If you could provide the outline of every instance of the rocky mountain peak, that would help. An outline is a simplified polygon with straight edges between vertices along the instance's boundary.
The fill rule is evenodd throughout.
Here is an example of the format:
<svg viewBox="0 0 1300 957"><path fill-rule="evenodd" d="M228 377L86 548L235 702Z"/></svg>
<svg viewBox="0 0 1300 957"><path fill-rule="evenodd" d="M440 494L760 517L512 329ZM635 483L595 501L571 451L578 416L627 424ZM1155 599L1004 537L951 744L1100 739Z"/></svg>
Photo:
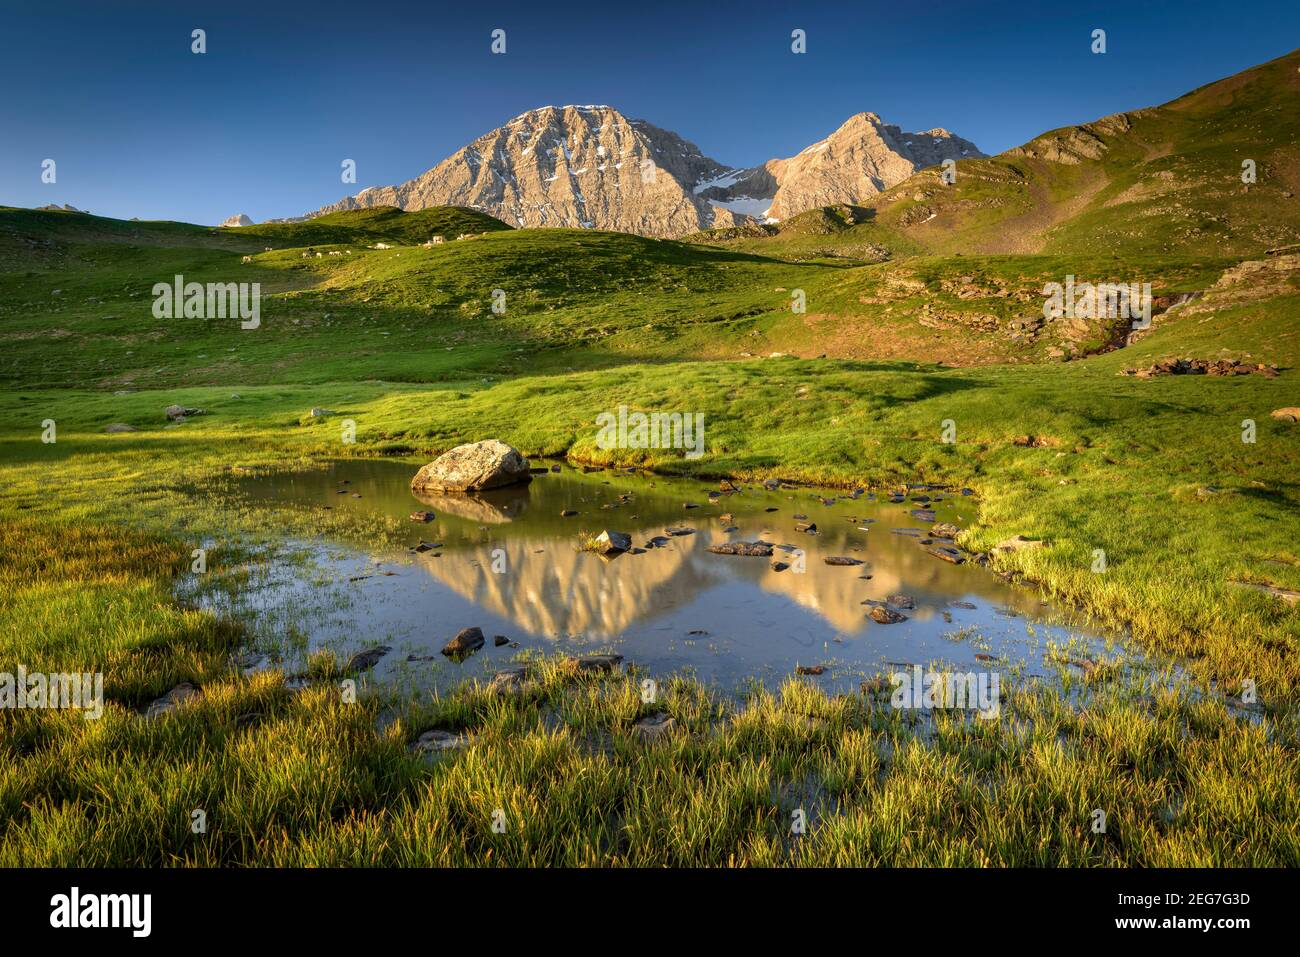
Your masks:
<svg viewBox="0 0 1300 957"><path fill-rule="evenodd" d="M704 155L697 146L675 133L639 119L630 119L609 105L547 105L521 113L477 139L416 178L397 186L369 187L311 215L389 204L410 211L440 205L470 206L518 227L577 227L615 230L668 238L757 218L784 218L815 206L858 202L947 157L983 156L972 144L940 129L908 135L869 112L856 113L825 139L789 158L746 169L734 169Z"/></svg>

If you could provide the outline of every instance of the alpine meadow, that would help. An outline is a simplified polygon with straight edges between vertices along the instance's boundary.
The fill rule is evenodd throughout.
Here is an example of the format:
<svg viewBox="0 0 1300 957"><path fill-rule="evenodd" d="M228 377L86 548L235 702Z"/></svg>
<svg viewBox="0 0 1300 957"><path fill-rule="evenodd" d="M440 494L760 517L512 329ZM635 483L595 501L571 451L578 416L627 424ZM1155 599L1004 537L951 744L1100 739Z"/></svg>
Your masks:
<svg viewBox="0 0 1300 957"><path fill-rule="evenodd" d="M981 111L895 106L879 86L855 91L852 57L825 66L843 81L818 135L782 134L775 105L725 163L682 135L670 110L634 120L651 100L572 74L453 86L481 118L425 172L410 132L339 105L359 127L328 134L390 156L408 179L374 186L361 150L298 153L330 178L309 200L299 167L267 161L266 181L201 225L148 212L216 201L204 177L149 198L90 175L15 117L19 160L0 213L0 858L6 868L523 867L1289 868L1300 860L1300 55L1283 46L1231 76L1183 63L1189 92L1162 103L1136 77L1121 111L1077 122L1088 98L1054 110L1064 125L1011 145ZM262 70L261 53L218 18L161 13L178 46L167 69ZM502 12L500 30L446 26L489 76L497 61L563 55ZM814 61L827 30L763 11L747 28L776 31L759 58ZM1124 25L1042 22L1093 64L1128 42ZM303 81L296 114L250 132L262 149L325 120L325 96ZM701 67L690 80L720 113L739 96ZM577 86L622 105L535 105ZM424 90L405 107L438 124L440 99ZM136 136L120 89L99 106ZM379 71L405 47L355 50ZM673 56L648 44L618 69Z"/></svg>

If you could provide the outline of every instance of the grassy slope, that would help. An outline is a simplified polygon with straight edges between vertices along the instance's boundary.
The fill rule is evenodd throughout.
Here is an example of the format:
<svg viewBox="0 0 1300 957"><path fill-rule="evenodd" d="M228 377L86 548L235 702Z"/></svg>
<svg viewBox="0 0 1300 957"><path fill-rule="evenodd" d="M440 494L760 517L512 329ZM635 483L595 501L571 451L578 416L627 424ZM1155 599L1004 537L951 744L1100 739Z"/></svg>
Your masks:
<svg viewBox="0 0 1300 957"><path fill-rule="evenodd" d="M1007 345L1006 320L1038 309L1029 289L1064 272L1128 280L1135 265L1164 292L1208 288L1241 247L1206 241L1181 258L1101 255L1073 245L1030 255L908 259L879 264L817 254L830 232L700 246L573 231L505 232L433 249L361 250L377 239L417 242L428 227L379 210L380 225L343 215L322 235L288 223L277 235L0 210L0 362L1 578L13 611L0 621L0 661L107 671L108 719L25 712L0 735L0 860L9 863L952 863L1296 863L1296 705L1300 634L1295 611L1232 580L1300 587L1300 560L1285 516L1297 513L1300 438L1267 412L1293 404L1300 289L1287 276L1251 298L1252 281L1165 317L1134 347L1067 364L1038 364L1049 341ZM677 682L666 706L694 734L647 752L627 736L639 702L623 677L575 687L546 665L535 693L503 704L469 689L443 701L399 708L400 722L378 731L379 700L344 708L328 685L294 696L275 675L249 681L224 674L239 628L176 606L169 585L197 539L216 535L218 563L242 561L232 539L298 517L231 510L217 483L231 463L300 467L322 457L414 449L429 453L494 434L526 450L627 463L635 457L594 448L594 414L630 400L637 406L706 412L709 454L695 463L655 453L635 461L666 470L836 482L953 481L979 488L982 511L965 542L977 549L1019 532L1050 544L998 564L1131 629L1146 649L1179 656L1207 699L1101 684L1082 713L1017 688L997 727L942 721L931 738L866 699L831 701L796 684L722 725L728 707L689 682ZM261 330L148 316L149 286L180 271L189 279L261 281L270 296ZM1165 354L1242 355L1284 366L1283 378L1131 380L1116 372ZM404 743L431 725L474 732L474 748L429 767L405 758ZM144 724L127 713L180 680L203 686L204 700L172 718ZM1231 716L1217 695L1252 678L1272 717L1258 726ZM918 228L890 227L885 212L845 232L861 245L891 229L894 253L919 249ZM813 836L792 847L783 823L794 806L815 807ZM358 445L340 445L336 422L305 417L318 404L357 419ZM160 410L171 401L208 408L209 415L169 428ZM828 352L827 360L717 361L772 351ZM287 242L352 247L353 256L303 259ZM214 832L200 842L186 828L191 807L209 808ZM496 806L524 828L498 841L486 829ZM1086 814L1101 805L1112 817L1108 836L1090 834ZM957 237L969 255L995 226L975 224ZM1223 108L1228 92L1190 97L1192 112ZM808 316L788 312L791 288L809 293ZM491 288L508 289L506 315L488 309ZM43 419L58 421L58 443L38 441ZM924 359L1002 364L942 370ZM1258 421L1257 443L1240 442L1241 419ZM957 422L956 445L937 441L943 419ZM103 435L114 420L141 426L136 434ZM1091 573L1093 549L1106 550L1108 572ZM1044 448L1015 445L1023 434L1047 438ZM939 327L914 321L929 303ZM1044 189L1064 191L1074 166Z"/></svg>
<svg viewBox="0 0 1300 957"><path fill-rule="evenodd" d="M1300 129L1294 107L1300 92L1300 50L1196 90L1166 105L1127 113L1131 128L1124 132L1102 121L1083 128L1106 146L1096 158L1084 156L1075 164L1043 159L1044 148L1070 139L1079 127L1050 131L1023 147L991 158L959 161L954 185L942 184L938 167L924 170L864 204L871 219L839 235L818 238L814 245L832 250L837 242L854 249L872 241L903 254L1038 253L1243 259L1300 240ZM798 255L813 243L797 229L766 239L738 238L725 244L771 255ZM1258 182L1248 187L1240 180L1244 158L1256 160Z"/></svg>

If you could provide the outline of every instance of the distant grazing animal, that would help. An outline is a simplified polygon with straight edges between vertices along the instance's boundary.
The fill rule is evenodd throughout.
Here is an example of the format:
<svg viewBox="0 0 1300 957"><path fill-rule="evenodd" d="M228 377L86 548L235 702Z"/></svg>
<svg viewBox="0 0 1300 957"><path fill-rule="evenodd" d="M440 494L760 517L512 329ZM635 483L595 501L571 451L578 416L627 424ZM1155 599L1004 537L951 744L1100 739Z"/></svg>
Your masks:
<svg viewBox="0 0 1300 957"><path fill-rule="evenodd" d="M322 257L322 253L318 251L314 254L316 258L320 258Z"/></svg>
<svg viewBox="0 0 1300 957"><path fill-rule="evenodd" d="M253 257L246 255L242 257L242 263L251 263Z"/></svg>

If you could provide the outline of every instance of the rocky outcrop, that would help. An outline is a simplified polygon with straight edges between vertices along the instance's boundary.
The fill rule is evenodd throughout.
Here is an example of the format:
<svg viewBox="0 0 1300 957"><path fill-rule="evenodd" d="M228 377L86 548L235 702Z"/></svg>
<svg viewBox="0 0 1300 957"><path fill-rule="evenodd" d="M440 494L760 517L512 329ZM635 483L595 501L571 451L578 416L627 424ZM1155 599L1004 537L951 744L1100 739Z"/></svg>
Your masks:
<svg viewBox="0 0 1300 957"><path fill-rule="evenodd" d="M466 492L487 490L531 481L527 459L513 447L497 440L486 440L456 447L421 468L411 482L412 491L449 492Z"/></svg>
<svg viewBox="0 0 1300 957"><path fill-rule="evenodd" d="M1118 374L1144 379L1169 375L1198 375L1221 376L1258 375L1274 379L1279 374L1277 366L1261 363L1250 363L1235 359L1223 359L1211 360L1191 358L1162 358L1148 367L1135 369L1124 369Z"/></svg>
<svg viewBox="0 0 1300 957"><path fill-rule="evenodd" d="M1065 128L1049 132L1021 146L1008 150L1005 155L1039 159L1062 165L1078 165L1083 161L1100 159L1109 149L1109 139L1128 133L1132 127L1130 114L1120 113L1111 115L1090 123ZM1141 115L1141 110L1131 115Z"/></svg>
<svg viewBox="0 0 1300 957"><path fill-rule="evenodd" d="M704 156L697 147L676 134L641 120L630 120L610 106L545 106L523 114L481 137L417 177L399 185L367 188L311 215L388 205L410 211L448 205L475 208L518 227L580 227L622 231L656 237L680 237L700 230L741 226L769 216L781 219L818 206L861 201L942 160L983 156L974 145L941 129L907 134L871 113L858 113L825 139L789 159L775 159L758 167L735 169Z"/></svg>
<svg viewBox="0 0 1300 957"><path fill-rule="evenodd" d="M254 222L245 214L240 213L225 220L219 224L219 228L231 228L249 226L254 225Z"/></svg>
<svg viewBox="0 0 1300 957"><path fill-rule="evenodd" d="M771 161L766 166L777 186L766 216L781 220L813 208L843 203L859 203L903 181L920 169L942 163L946 159L959 160L984 156L974 144L943 129L934 129L918 133L905 133L899 127L886 124L875 113L859 113L848 120L826 139L813 144L789 159Z"/></svg>

